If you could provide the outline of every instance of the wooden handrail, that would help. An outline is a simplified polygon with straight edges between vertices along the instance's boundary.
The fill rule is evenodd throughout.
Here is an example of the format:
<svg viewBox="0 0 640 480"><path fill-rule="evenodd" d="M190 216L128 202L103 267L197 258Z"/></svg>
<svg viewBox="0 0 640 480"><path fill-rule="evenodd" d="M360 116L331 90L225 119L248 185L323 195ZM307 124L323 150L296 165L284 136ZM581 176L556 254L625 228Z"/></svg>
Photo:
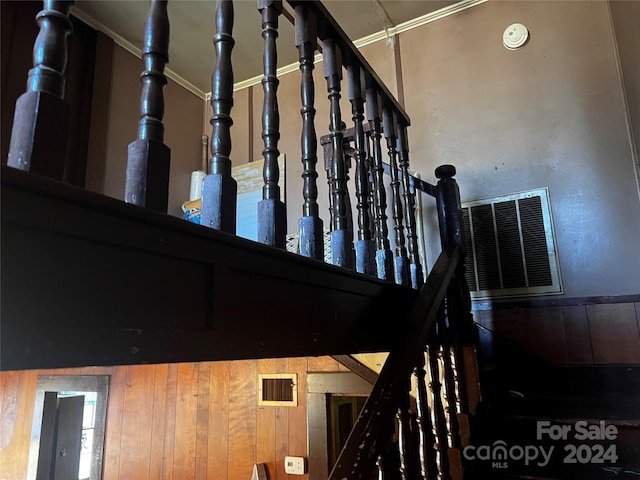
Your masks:
<svg viewBox="0 0 640 480"><path fill-rule="evenodd" d="M457 246L450 250L442 252L427 279L409 315L409 322L404 343L399 348L392 350L352 432L328 480L357 479L370 478L370 474L376 463L383 440L393 429L392 419L399 404L400 397L404 392L404 383L411 373L419 357L423 353L427 338L436 321L439 309L455 271L462 259L461 249Z"/></svg>
<svg viewBox="0 0 640 480"><path fill-rule="evenodd" d="M390 103L398 114L400 123L406 126L410 126L410 118L404 109L382 81L371 66L360 52L324 5L319 0L287 0L287 3L294 7L299 4L304 4L309 6L309 8L315 12L318 19L318 35L320 39L333 38L342 52L345 66L354 65L358 65L362 67L365 72L366 89L372 88L380 93L383 104Z"/></svg>

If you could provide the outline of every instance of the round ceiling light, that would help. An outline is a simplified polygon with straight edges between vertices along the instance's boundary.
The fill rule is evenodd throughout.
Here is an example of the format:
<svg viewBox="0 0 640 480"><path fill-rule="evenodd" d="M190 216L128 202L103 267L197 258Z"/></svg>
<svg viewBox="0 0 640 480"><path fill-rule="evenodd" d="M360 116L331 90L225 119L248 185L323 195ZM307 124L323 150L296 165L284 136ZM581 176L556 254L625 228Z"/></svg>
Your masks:
<svg viewBox="0 0 640 480"><path fill-rule="evenodd" d="M527 41L529 37L529 32L527 28L522 24L518 23L514 23L506 28L503 35L503 43L506 48L510 50L514 50L519 48L523 46Z"/></svg>

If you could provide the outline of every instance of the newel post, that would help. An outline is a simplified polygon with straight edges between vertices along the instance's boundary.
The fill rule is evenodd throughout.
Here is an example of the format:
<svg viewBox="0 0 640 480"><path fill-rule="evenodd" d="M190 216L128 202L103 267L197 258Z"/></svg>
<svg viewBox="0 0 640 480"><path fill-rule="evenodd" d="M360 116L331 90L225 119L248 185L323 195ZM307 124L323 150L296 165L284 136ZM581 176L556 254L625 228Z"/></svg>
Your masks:
<svg viewBox="0 0 640 480"><path fill-rule="evenodd" d="M454 178L457 169L452 165L443 165L436 168L435 175L439 180L437 183L437 195L436 199L440 232L441 241L443 249L451 248L457 245L463 248L464 244L462 237L463 233L461 206L459 190L458 184Z"/></svg>
<svg viewBox="0 0 640 480"><path fill-rule="evenodd" d="M454 279L451 283L448 294L450 299L449 304L450 316L454 309L456 316L455 320L457 327L462 330L471 325L471 303L469 291L465 277L465 266L464 259L466 254L465 247L464 230L459 188L455 178L456 170L453 165L442 165L436 169L435 174L438 179L437 186L437 195L436 199L442 247L446 249L458 246L462 249L463 257L457 268ZM455 293L455 298L450 297Z"/></svg>
<svg viewBox="0 0 640 480"><path fill-rule="evenodd" d="M16 102L13 126L7 163L11 167L63 180L67 145L70 113L69 105L63 100L65 84L64 76L67 60L67 38L72 29L68 14L73 1L44 0L42 9L35 18L40 27L40 31L34 43L33 54L33 68L29 71L26 90Z"/></svg>
<svg viewBox="0 0 640 480"><path fill-rule="evenodd" d="M465 277L465 244L462 211L458 184L453 177L456 173L455 167L451 165L444 165L437 168L435 173L438 178L436 199L442 246L444 250L458 245L462 249L463 257L447 290L447 314L449 318L452 360L457 367L459 392L458 397L461 403L461 412L474 414L476 406L480 399L480 391L478 381L478 370L476 350L477 340L471 312L472 307L469 289ZM461 434L465 436L466 423L466 419L461 417Z"/></svg>

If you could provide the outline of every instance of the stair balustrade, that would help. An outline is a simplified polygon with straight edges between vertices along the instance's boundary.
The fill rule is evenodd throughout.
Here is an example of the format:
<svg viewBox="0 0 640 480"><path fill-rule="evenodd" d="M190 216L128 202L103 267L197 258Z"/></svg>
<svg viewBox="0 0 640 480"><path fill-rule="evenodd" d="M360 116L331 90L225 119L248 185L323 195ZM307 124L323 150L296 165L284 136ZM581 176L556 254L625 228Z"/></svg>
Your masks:
<svg viewBox="0 0 640 480"><path fill-rule="evenodd" d="M477 402L473 383L477 369L471 326L470 301L464 277L464 254L462 250L463 240L460 228L461 215L458 186L453 177L456 173L454 166L447 165L437 168L436 174L440 179L437 185L431 185L410 176L406 179L418 190L435 198L440 217L442 253L429 275L411 314L413 329L408 331L401 349L391 352L331 475L330 480L370 478L371 472L377 471L380 476L391 474L387 465L394 465L402 479L413 478L455 480L462 478L464 470L462 451L469 441L468 418L471 403ZM415 383L415 412L409 410L409 393L406 385L412 375ZM346 130L343 136L344 148L349 156L355 151L347 145L354 139L354 130ZM394 449L397 459L390 462L384 442L391 438L396 438ZM401 175L398 167L385 164L387 172L394 170ZM367 125L364 131L371 132L376 128ZM327 143L328 139L324 136L320 141ZM465 366L469 371L469 376L465 376Z"/></svg>

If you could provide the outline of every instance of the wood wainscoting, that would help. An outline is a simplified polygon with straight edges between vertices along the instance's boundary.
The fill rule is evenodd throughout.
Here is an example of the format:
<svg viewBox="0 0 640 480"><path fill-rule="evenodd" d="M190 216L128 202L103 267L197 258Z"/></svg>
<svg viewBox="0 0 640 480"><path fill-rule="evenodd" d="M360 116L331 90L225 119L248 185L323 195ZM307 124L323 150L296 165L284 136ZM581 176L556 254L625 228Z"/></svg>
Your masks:
<svg viewBox="0 0 640 480"><path fill-rule="evenodd" d="M640 363L640 295L620 297L595 297L576 299L552 299L504 302L491 305L477 305L473 313L476 322L486 328L507 338L539 355L555 364L587 364Z"/></svg>

